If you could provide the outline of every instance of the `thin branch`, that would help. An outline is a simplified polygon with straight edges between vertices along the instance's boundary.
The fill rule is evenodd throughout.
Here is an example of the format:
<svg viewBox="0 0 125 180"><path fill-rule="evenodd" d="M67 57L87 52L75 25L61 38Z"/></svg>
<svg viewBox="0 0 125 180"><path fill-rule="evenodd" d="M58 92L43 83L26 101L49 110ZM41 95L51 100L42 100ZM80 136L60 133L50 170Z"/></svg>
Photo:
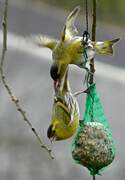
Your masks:
<svg viewBox="0 0 125 180"><path fill-rule="evenodd" d="M95 175L93 175L93 180L95 180Z"/></svg>
<svg viewBox="0 0 125 180"><path fill-rule="evenodd" d="M96 0L93 0L93 16L92 29L92 41L96 41ZM94 62L94 57L90 62L90 70L94 75L95 71ZM90 84L94 83L93 82L93 75L91 75L90 78ZM96 178L94 174L93 176L93 180L96 180Z"/></svg>
<svg viewBox="0 0 125 180"><path fill-rule="evenodd" d="M96 0L93 0L93 13L92 11L93 15L93 19L92 22L93 20L92 25L92 41L95 41L96 39ZM95 71L94 63L94 59L95 58L91 59L90 64L90 73L91 71L92 75L90 75L90 78L89 83L92 84L93 82L93 75Z"/></svg>
<svg viewBox="0 0 125 180"><path fill-rule="evenodd" d="M92 41L95 41L96 39L96 0L93 0L93 18L92 31Z"/></svg>
<svg viewBox="0 0 125 180"><path fill-rule="evenodd" d="M42 141L39 135L35 129L30 122L26 115L26 113L21 107L19 101L13 93L11 89L6 80L6 79L3 69L4 62L5 56L7 49L7 19L8 15L7 17L8 11L8 0L5 0L4 12L3 16L3 20L2 24L3 28L3 41L2 52L0 65L0 69L1 79L4 86L12 101L15 105L17 109L17 110L21 115L23 119L28 125L34 134L42 149L43 147L49 154L52 160L54 158L51 153L51 149L48 148Z"/></svg>

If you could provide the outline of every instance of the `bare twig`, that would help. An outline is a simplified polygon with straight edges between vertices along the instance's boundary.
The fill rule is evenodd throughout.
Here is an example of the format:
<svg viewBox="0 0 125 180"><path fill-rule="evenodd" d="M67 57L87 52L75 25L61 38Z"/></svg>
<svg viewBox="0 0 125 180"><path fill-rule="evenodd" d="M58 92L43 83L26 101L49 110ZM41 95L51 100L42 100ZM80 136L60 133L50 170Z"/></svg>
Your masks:
<svg viewBox="0 0 125 180"><path fill-rule="evenodd" d="M8 9L8 0L5 0L4 12L3 17L3 23L2 21L3 29L3 41L2 52L0 65L0 69L1 79L4 86L12 101L15 105L17 109L17 110L21 115L23 118L23 119L28 125L34 134L39 143L42 149L43 147L49 154L52 160L54 158L51 153L51 149L48 148L42 141L40 137L35 129L30 122L26 115L26 113L21 107L19 101L13 93L11 89L6 80L6 79L3 69L4 62L5 56L7 49L7 19L8 15L7 17Z"/></svg>
<svg viewBox="0 0 125 180"><path fill-rule="evenodd" d="M96 0L93 0L93 18L92 31L92 41L95 41L96 39Z"/></svg>
<svg viewBox="0 0 125 180"><path fill-rule="evenodd" d="M96 41L96 0L93 0L93 16L92 29L92 41ZM94 59L95 58L91 59L90 64L90 70L92 73L93 74L94 74L95 70L94 63ZM92 74L90 77L90 84L94 83L93 82L93 76ZM96 176L94 174L93 176L93 180L96 180Z"/></svg>
<svg viewBox="0 0 125 180"><path fill-rule="evenodd" d="M92 41L95 41L96 39L96 0L93 0L93 16L92 29ZM90 62L90 70L94 75L95 70L94 63L94 57ZM93 82L93 75L91 75L90 78L90 84L94 83ZM96 178L94 174L93 176L93 180L96 180Z"/></svg>
<svg viewBox="0 0 125 180"><path fill-rule="evenodd" d="M93 180L95 180L95 175L93 175Z"/></svg>
<svg viewBox="0 0 125 180"><path fill-rule="evenodd" d="M92 29L92 41L96 41L96 0L93 0L93 16ZM94 75L95 70L94 63L94 57L90 62L90 70ZM90 84L94 83L93 82L93 75L91 75L90 78ZM93 180L96 180L96 178L94 174L93 176ZM93 120L93 117L92 118Z"/></svg>
<svg viewBox="0 0 125 180"><path fill-rule="evenodd" d="M93 16L92 29L92 41L95 41L96 39L96 0L93 0ZM90 64L90 71L92 74L91 73L89 83L92 84L93 82L93 75L95 71L94 63L94 59L95 58L91 59Z"/></svg>

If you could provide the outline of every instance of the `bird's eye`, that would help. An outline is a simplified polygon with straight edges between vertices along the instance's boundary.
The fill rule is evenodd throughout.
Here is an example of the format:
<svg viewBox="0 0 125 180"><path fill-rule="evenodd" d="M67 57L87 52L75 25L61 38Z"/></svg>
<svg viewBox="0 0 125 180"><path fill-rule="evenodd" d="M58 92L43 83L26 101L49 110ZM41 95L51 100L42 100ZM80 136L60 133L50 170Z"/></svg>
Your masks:
<svg viewBox="0 0 125 180"><path fill-rule="evenodd" d="M59 77L58 70L58 66L54 64L53 64L50 69L50 76L51 76L53 80L57 80Z"/></svg>

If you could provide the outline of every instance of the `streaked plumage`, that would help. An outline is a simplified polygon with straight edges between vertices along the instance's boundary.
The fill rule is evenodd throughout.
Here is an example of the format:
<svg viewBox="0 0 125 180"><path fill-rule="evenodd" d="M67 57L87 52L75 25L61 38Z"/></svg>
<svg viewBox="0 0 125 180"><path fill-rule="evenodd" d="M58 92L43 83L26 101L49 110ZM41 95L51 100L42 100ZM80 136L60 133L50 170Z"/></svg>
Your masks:
<svg viewBox="0 0 125 180"><path fill-rule="evenodd" d="M67 79L68 73L69 72L65 71L65 74L61 80L59 87L58 87L54 85L55 91L54 101L53 105L52 114L51 124L48 129L47 134L48 138L56 140L61 140L69 138L75 133L79 125L79 120L80 116L79 113L79 109L77 101L74 95L71 93L68 80Z"/></svg>

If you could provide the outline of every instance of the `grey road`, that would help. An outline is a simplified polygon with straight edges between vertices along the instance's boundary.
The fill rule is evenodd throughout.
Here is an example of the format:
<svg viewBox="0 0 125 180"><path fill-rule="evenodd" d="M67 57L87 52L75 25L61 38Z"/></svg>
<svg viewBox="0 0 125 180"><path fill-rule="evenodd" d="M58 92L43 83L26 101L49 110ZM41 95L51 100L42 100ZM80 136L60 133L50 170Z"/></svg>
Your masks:
<svg viewBox="0 0 125 180"><path fill-rule="evenodd" d="M71 153L70 152L72 139L56 143L52 146L55 157L55 160L50 160L46 152L40 148L34 136L15 108L2 85L1 84L0 89L1 104L0 102L0 123L1 121L0 130L0 179L4 180L63 180L67 179L70 180L74 179L81 180L87 180L91 179L87 170L81 166L74 163L71 157ZM22 51L21 49L9 46L6 56L5 66L4 66L6 77L13 91L20 100L21 106L25 109L30 120L41 135L46 143L51 145L46 136L46 131L51 118L51 111L53 99L53 94L52 81L49 76L49 70L51 63L51 57L47 50L41 50L41 55L37 55L37 53L27 51L24 46ZM124 136L125 126L124 118L125 119L124 109L125 105L125 94L124 96L125 88L124 77L121 77L120 72L124 72L119 70L119 78L123 79L122 81L111 76L110 75L110 70L115 72L113 68L107 71L102 63L101 67L106 73L106 78L104 73L97 71L96 80L99 93L103 103L105 112L109 120L113 132L113 136L115 140L117 149L116 158L112 165L104 170L102 173L103 176L97 177L97 179L106 180L124 180L125 174L125 158L124 154L125 142ZM30 33L36 33L40 32L55 36L56 37L59 32L56 31L60 28L64 19L58 21L51 16L49 16L44 11L44 14L24 10L17 7L15 8L10 5L9 14L9 31L16 34L27 35ZM83 72L76 67L75 71L71 69L70 74L70 80L73 91L83 88ZM115 58L110 58L110 63L114 65L125 67L123 61L125 55L121 47L125 43L123 39L120 44L117 46ZM81 118L84 110L85 95L81 95L78 99L81 112ZM110 34L114 37L120 34L115 32ZM105 33L104 36L108 38L109 34ZM100 36L104 33L100 31Z"/></svg>

